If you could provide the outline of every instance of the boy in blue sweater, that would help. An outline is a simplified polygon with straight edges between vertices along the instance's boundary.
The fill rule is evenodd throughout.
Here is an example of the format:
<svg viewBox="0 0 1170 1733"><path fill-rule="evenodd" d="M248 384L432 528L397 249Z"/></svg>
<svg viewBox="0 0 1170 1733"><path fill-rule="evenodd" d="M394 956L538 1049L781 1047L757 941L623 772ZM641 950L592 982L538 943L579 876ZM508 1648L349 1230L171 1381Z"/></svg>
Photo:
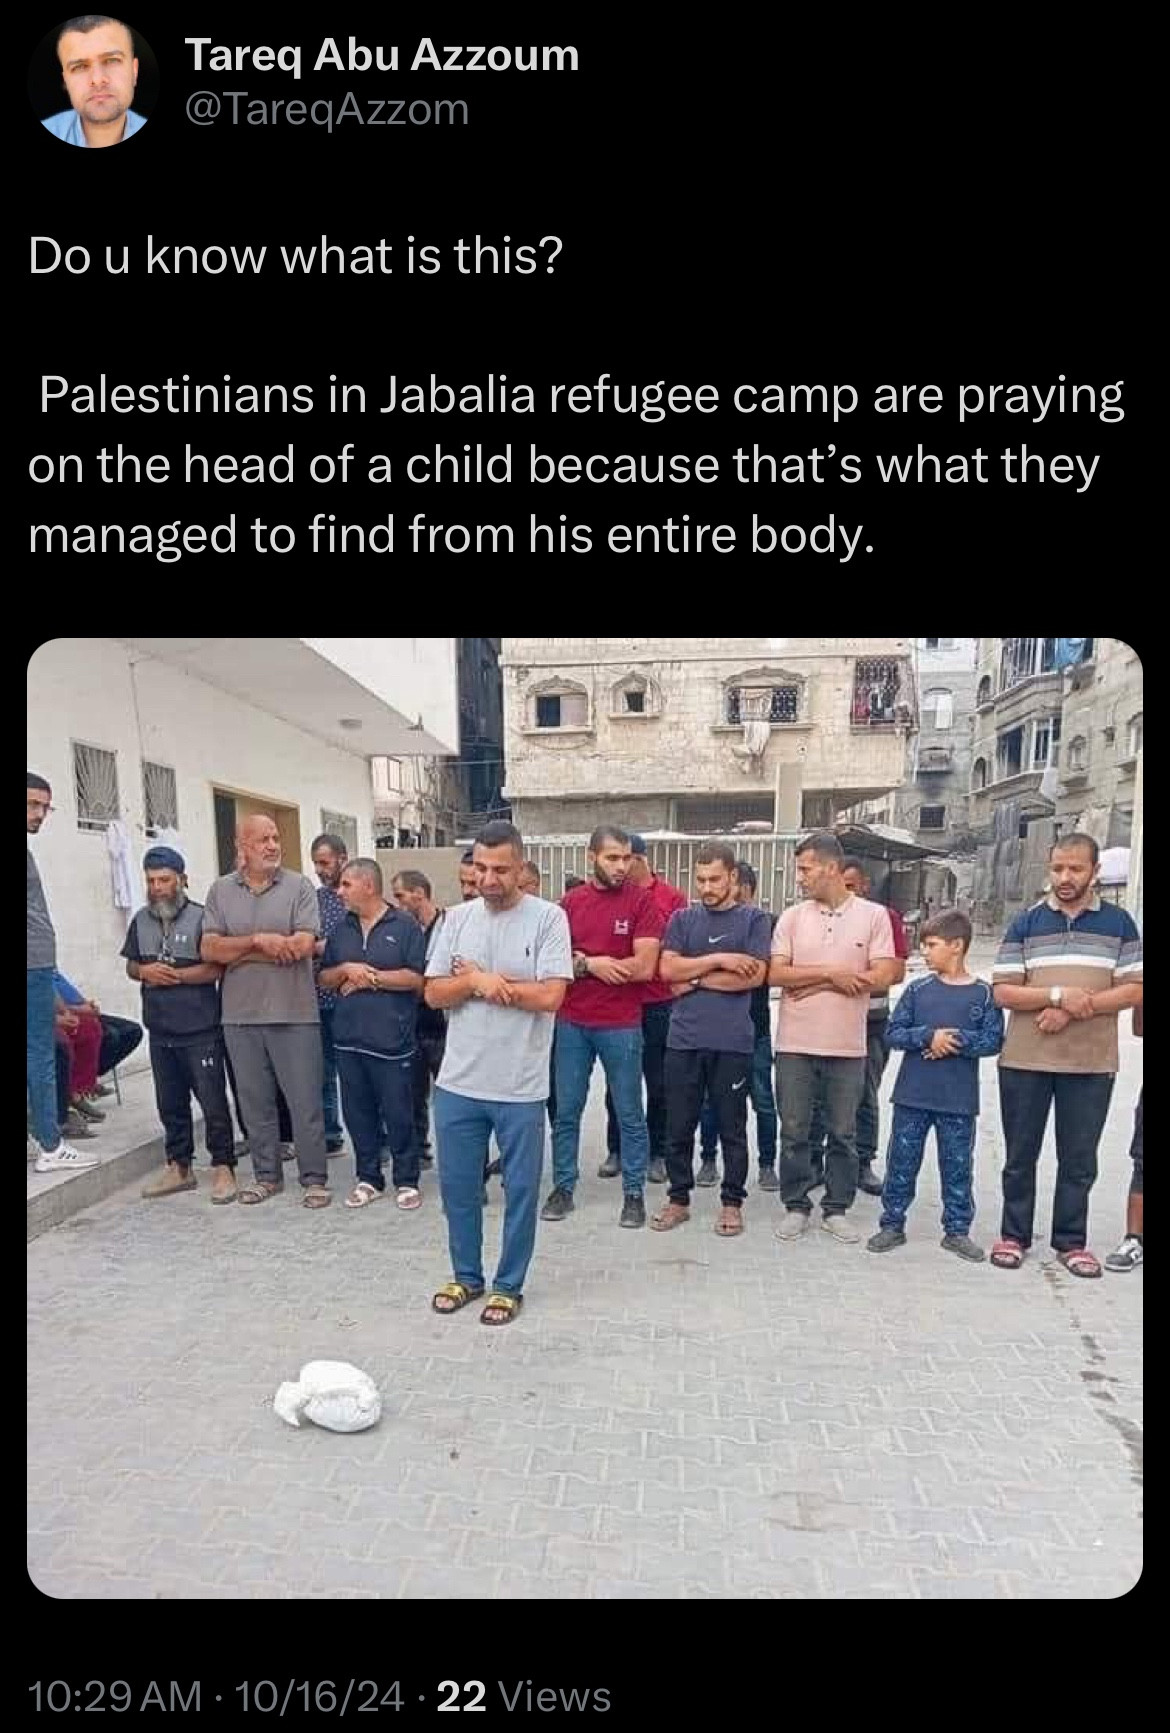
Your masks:
<svg viewBox="0 0 1170 1733"><path fill-rule="evenodd" d="M1004 1040L1004 1022L989 986L966 972L966 956L972 937L971 922L959 910L944 911L924 924L920 943L930 974L906 987L888 1026L887 1046L905 1052L893 1095L894 1115L887 1157L879 1232L868 1241L868 1250L881 1253L905 1244L905 1219L914 1196L928 1133L934 1127L943 1195L943 1248L969 1261L983 1261L986 1252L969 1237L974 1216L973 1157L979 1100L978 1060L998 1054Z"/></svg>

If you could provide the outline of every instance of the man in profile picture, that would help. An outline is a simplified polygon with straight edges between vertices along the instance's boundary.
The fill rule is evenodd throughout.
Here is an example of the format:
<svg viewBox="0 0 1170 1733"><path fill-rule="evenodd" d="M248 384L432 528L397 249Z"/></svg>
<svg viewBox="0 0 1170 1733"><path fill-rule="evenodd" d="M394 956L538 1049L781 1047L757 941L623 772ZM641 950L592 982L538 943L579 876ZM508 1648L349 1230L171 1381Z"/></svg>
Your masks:
<svg viewBox="0 0 1170 1733"><path fill-rule="evenodd" d="M130 30L121 22L105 15L84 15L67 20L58 33L57 52L64 84L72 105L69 110L44 120L43 125L57 138L72 145L94 147L115 145L137 132L147 121L129 107L137 84L139 67Z"/></svg>

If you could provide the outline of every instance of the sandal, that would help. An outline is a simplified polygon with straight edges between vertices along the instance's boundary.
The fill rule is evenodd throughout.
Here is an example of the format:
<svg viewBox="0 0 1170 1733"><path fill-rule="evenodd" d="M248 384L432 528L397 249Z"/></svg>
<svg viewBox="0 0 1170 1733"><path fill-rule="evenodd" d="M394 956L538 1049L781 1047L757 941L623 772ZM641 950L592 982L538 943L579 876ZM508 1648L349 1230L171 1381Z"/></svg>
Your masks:
<svg viewBox="0 0 1170 1733"><path fill-rule="evenodd" d="M714 1232L721 1237L734 1237L743 1233L744 1227L741 1208L737 1206L730 1206L724 1205L715 1224Z"/></svg>
<svg viewBox="0 0 1170 1733"><path fill-rule="evenodd" d="M523 1304L522 1296L492 1293L480 1317L481 1323L490 1327L496 1327L510 1324L518 1314ZM502 1316L488 1316L493 1312L503 1314Z"/></svg>
<svg viewBox="0 0 1170 1733"><path fill-rule="evenodd" d="M260 1204L283 1192L283 1182L255 1181L239 1190L238 1203L248 1205Z"/></svg>
<svg viewBox="0 0 1170 1733"><path fill-rule="evenodd" d="M422 1202L421 1192L415 1187L405 1186L398 1189L396 1200L398 1208L402 1210L414 1210L420 1207Z"/></svg>
<svg viewBox="0 0 1170 1733"><path fill-rule="evenodd" d="M1018 1269L1023 1262L1025 1250L1018 1242L1008 1239L999 1240L993 1247L990 1256L990 1264L1003 1269Z"/></svg>
<svg viewBox="0 0 1170 1733"><path fill-rule="evenodd" d="M485 1291L483 1287L473 1288L461 1283L453 1281L445 1285L436 1292L432 1300L432 1309L441 1315L450 1315L481 1297ZM445 1300L451 1304L441 1304Z"/></svg>
<svg viewBox="0 0 1170 1733"><path fill-rule="evenodd" d="M1084 1248L1057 1252L1058 1260L1072 1275L1083 1278L1096 1278L1102 1276L1102 1267L1094 1254Z"/></svg>
<svg viewBox="0 0 1170 1733"><path fill-rule="evenodd" d="M687 1222L690 1218L689 1207L669 1201L660 1212L650 1218L650 1226L659 1231L669 1231Z"/></svg>
<svg viewBox="0 0 1170 1733"><path fill-rule="evenodd" d="M320 1185L311 1185L305 1189L302 1201L305 1208L312 1209L321 1209L328 1206L331 1202L331 1192L327 1187Z"/></svg>
<svg viewBox="0 0 1170 1733"><path fill-rule="evenodd" d="M358 1209L366 1207L382 1198L383 1192L368 1182L359 1181L345 1200L345 1207L352 1209Z"/></svg>

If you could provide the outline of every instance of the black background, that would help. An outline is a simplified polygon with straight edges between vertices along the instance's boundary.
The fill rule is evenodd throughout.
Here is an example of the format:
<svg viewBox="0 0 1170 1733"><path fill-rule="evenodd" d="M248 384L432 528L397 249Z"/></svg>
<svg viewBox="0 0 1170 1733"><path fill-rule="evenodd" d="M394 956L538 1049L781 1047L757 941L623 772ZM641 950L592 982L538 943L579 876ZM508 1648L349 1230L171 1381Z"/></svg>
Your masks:
<svg viewBox="0 0 1170 1733"><path fill-rule="evenodd" d="M913 633L941 608L969 631L1056 624L1051 590L1126 594L1138 564L1149 478L1140 440L1150 405L1145 143L1131 86L1137 50L1098 18L1092 40L1060 21L996 23L989 14L781 14L768 25L741 11L562 7L529 17L502 8L313 12L142 8L128 18L158 54L162 93L148 128L111 152L69 150L21 115L14 273L24 292L11 406L24 456L117 443L141 454L273 450L389 452L511 441L521 472L530 440L551 452L730 451L753 438L775 452L987 449L1102 454L1092 489L993 483L984 487L569 488L269 487L31 487L12 516L12 569L35 610L46 592L76 597L78 622L116 631L123 615L149 605L158 621L272 629L274 597L289 623L459 623L501 630L566 607L621 631L696 617L838 631L877 623ZM843 1609L722 1608L715 1638L701 1606L229 1606L55 1609L33 1589L30 1678L203 1678L412 1678L431 1704L441 1677L610 1686L617 1709L743 1706L785 1664L776 1621L798 1619L809 1691L826 1666L825 1628ZM40 373L135 384L176 377L325 386L330 373L365 384L375 406L389 376L422 381L592 381L604 370L624 383L852 382L865 398L879 382L989 383L1124 382L1124 423L1008 417L959 427L950 413L882 423L860 412L837 430L815 417L672 417L653 428L623 416L301 418L39 415ZM397 514L394 557L218 556L28 556L28 522L220 522L229 513L302 525L319 509L366 525ZM753 510L773 523L863 522L874 553L844 565L827 556L612 556L528 556L527 514L602 525L680 518L747 525ZM464 99L471 123L464 128L191 126L183 102L196 89L288 98ZM145 234L174 243L264 244L394 242L393 276L290 279L272 262L260 278L145 276ZM405 70L422 35L441 43L575 43L579 73L443 75ZM412 557L402 532L415 510L440 521L510 521L519 528L514 556ZM449 245L475 237L563 240L554 275L458 277ZM303 44L304 75L193 72L184 33L228 43ZM91 248L132 246L131 275L28 276L29 234ZM308 70L328 34L401 45L403 71L367 75ZM400 268L407 235L444 248L442 275L410 277ZM59 19L38 6L24 14L26 55ZM913 1621L922 1634L954 1614L935 1607ZM1001 1667L985 1680L989 1704L1005 1686Z"/></svg>

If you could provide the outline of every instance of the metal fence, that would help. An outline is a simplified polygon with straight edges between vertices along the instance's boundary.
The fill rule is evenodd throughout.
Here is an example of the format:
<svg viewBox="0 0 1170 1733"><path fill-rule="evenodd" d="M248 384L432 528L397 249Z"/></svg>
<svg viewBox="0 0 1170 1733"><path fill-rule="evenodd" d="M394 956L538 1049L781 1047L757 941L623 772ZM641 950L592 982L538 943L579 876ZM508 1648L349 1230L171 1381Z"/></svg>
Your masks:
<svg viewBox="0 0 1170 1733"><path fill-rule="evenodd" d="M794 835L758 835L725 837L739 858L749 861L757 873L759 905L776 914L797 900L794 851L798 838ZM556 901L564 892L567 876L587 877L587 838L575 836L551 836L525 839L525 854L539 866L542 877L542 895ZM695 856L709 837L688 837L664 839L647 838L648 858L654 873L692 896Z"/></svg>

